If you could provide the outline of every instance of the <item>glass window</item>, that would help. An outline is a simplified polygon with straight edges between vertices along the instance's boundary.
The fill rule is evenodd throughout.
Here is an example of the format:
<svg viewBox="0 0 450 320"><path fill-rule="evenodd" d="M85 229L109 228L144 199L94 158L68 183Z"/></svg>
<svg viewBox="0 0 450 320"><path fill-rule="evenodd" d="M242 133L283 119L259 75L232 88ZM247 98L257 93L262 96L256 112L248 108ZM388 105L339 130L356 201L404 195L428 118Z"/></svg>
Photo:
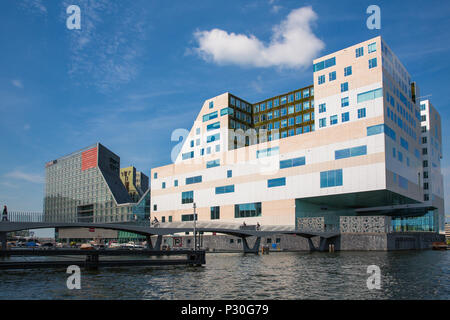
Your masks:
<svg viewBox="0 0 450 320"><path fill-rule="evenodd" d="M355 49L356 53L356 58L360 57L364 55L364 47L359 47L361 48L357 48Z"/></svg>
<svg viewBox="0 0 450 320"><path fill-rule="evenodd" d="M215 167L220 166L220 159L215 159L217 160L212 160L207 162L206 166L207 168L211 168Z"/></svg>
<svg viewBox="0 0 450 320"><path fill-rule="evenodd" d="M274 99L273 102L274 107L280 106L279 105L279 99L277 98L278 99Z"/></svg>
<svg viewBox="0 0 450 320"><path fill-rule="evenodd" d="M310 113L307 113L303 115L303 122L307 122L311 120L310 117Z"/></svg>
<svg viewBox="0 0 450 320"><path fill-rule="evenodd" d="M288 109L288 114L290 114L294 113L295 109L293 108L295 108L293 104L292 106L289 106Z"/></svg>
<svg viewBox="0 0 450 320"><path fill-rule="evenodd" d="M324 102L323 104L319 104L319 113L327 112L326 111L326 105Z"/></svg>
<svg viewBox="0 0 450 320"><path fill-rule="evenodd" d="M368 154L367 153L367 147L368 146L365 145L361 146L338 150L335 151L335 160L364 155Z"/></svg>
<svg viewBox="0 0 450 320"><path fill-rule="evenodd" d="M335 170L325 171L320 173L320 187L323 188L339 186L342 186L343 184L342 169L337 169L339 170Z"/></svg>
<svg viewBox="0 0 450 320"><path fill-rule="evenodd" d="M371 69L377 67L377 58L372 58L374 59L370 59L369 62L369 69Z"/></svg>
<svg viewBox="0 0 450 320"><path fill-rule="evenodd" d="M303 104L303 110L306 110L310 108L310 104L309 101L305 101Z"/></svg>
<svg viewBox="0 0 450 320"><path fill-rule="evenodd" d="M305 165L305 157L297 157L299 158L294 158L280 161L280 169L288 168L293 167L301 166Z"/></svg>
<svg viewBox="0 0 450 320"><path fill-rule="evenodd" d="M342 116L342 122L346 122L349 121L349 112L345 112L347 113L344 113L340 116Z"/></svg>
<svg viewBox="0 0 450 320"><path fill-rule="evenodd" d="M338 123L337 115L334 115L330 117L330 125L333 125Z"/></svg>
<svg viewBox="0 0 450 320"><path fill-rule="evenodd" d="M347 66L349 67L344 68L344 76L348 76L352 74L352 66Z"/></svg>
<svg viewBox="0 0 450 320"><path fill-rule="evenodd" d="M302 105L303 104L299 103L295 105L295 112L299 112L302 111Z"/></svg>
<svg viewBox="0 0 450 320"><path fill-rule="evenodd" d="M254 217L261 216L261 202L257 202L259 203L255 203L237 204L235 206L235 218L239 218Z"/></svg>
<svg viewBox="0 0 450 320"><path fill-rule="evenodd" d="M232 176L232 170L227 170L227 178L231 178Z"/></svg>
<svg viewBox="0 0 450 320"><path fill-rule="evenodd" d="M267 101L267 109L271 109L272 107L272 101Z"/></svg>
<svg viewBox="0 0 450 320"><path fill-rule="evenodd" d="M322 118L320 119L319 120L319 128L326 127L326 118Z"/></svg>
<svg viewBox="0 0 450 320"><path fill-rule="evenodd" d="M302 115L295 116L297 117L295 119L296 123L297 124L303 123L302 122Z"/></svg>
<svg viewBox="0 0 450 320"><path fill-rule="evenodd" d="M372 43L368 45L368 53L371 53L376 51L376 43Z"/></svg>
<svg viewBox="0 0 450 320"><path fill-rule="evenodd" d="M210 113L203 116L203 122L204 122L214 119L218 117L218 112L216 111L211 113Z"/></svg>
<svg viewBox="0 0 450 320"><path fill-rule="evenodd" d="M334 72L330 72L329 75L329 81L333 81L336 80L336 71L332 71Z"/></svg>
<svg viewBox="0 0 450 320"><path fill-rule="evenodd" d="M186 180L186 185L198 183L201 183L202 181L202 177L201 175L199 176L191 177L187 177Z"/></svg>
<svg viewBox="0 0 450 320"><path fill-rule="evenodd" d="M324 83L325 83L325 75L322 75L318 77L318 84L320 85Z"/></svg>
<svg viewBox="0 0 450 320"><path fill-rule="evenodd" d="M209 102L209 107L210 109L214 107L214 102L212 101Z"/></svg>
<svg viewBox="0 0 450 320"><path fill-rule="evenodd" d="M343 97L345 98L341 98L341 107L344 107L349 106L349 97Z"/></svg>
<svg viewBox="0 0 450 320"><path fill-rule="evenodd" d="M360 108L362 109L358 109L358 118L362 118L366 117L366 109L364 108Z"/></svg>
<svg viewBox="0 0 450 320"><path fill-rule="evenodd" d="M288 97L288 103L290 103L294 101L294 94L290 94Z"/></svg>
<svg viewBox="0 0 450 320"><path fill-rule="evenodd" d="M287 100L286 96L282 96L284 97L281 97L281 105L286 104Z"/></svg>
<svg viewBox="0 0 450 320"><path fill-rule="evenodd" d="M342 83L341 86L341 92L347 92L348 90L348 82L344 82L346 83Z"/></svg>
<svg viewBox="0 0 450 320"><path fill-rule="evenodd" d="M221 219L220 218L220 207L218 206L213 206L215 207L211 207L210 209L211 217L210 215L211 220Z"/></svg>
<svg viewBox="0 0 450 320"><path fill-rule="evenodd" d="M234 186L235 185L229 185L227 186L216 187L215 189L215 193L218 194L233 193L235 191Z"/></svg>
<svg viewBox="0 0 450 320"><path fill-rule="evenodd" d="M267 186L269 188L281 186L285 186L286 184L286 179L284 176L283 178L271 179L270 179L266 182L268 183Z"/></svg>
<svg viewBox="0 0 450 320"><path fill-rule="evenodd" d="M301 98L301 92L299 91L297 92L295 92L295 100L300 100Z"/></svg>
<svg viewBox="0 0 450 320"><path fill-rule="evenodd" d="M182 204L191 203L193 203L193 191L185 191L187 192L182 192Z"/></svg>
<svg viewBox="0 0 450 320"><path fill-rule="evenodd" d="M281 116L285 116L287 113L287 109L286 108L282 108L281 111Z"/></svg>

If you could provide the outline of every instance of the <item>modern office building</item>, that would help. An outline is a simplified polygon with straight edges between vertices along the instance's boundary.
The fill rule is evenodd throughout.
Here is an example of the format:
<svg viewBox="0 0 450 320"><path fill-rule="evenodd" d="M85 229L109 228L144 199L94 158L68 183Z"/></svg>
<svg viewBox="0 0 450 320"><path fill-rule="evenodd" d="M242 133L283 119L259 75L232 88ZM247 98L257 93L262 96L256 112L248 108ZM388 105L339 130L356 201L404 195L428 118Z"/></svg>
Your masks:
<svg viewBox="0 0 450 320"><path fill-rule="evenodd" d="M137 202L147 190L149 185L149 180L147 176L141 172L137 171L133 165L129 167L123 168L120 169L120 178L125 187L133 202Z"/></svg>
<svg viewBox="0 0 450 320"><path fill-rule="evenodd" d="M434 108L431 115L434 122L424 130L432 135L434 170L432 192L425 188L424 156L422 149L422 123L418 87L400 61L380 36L313 60L313 84L253 104L227 92L205 101L174 163L151 170L151 215L162 221L193 221L193 202L197 206L198 221L210 220L267 225L286 225L304 228L359 230L367 228L367 221L360 217L375 216L374 223L384 230L407 231L444 231L442 177L439 164L441 156L440 118ZM425 200L427 193L432 201Z"/></svg>
<svg viewBox="0 0 450 320"><path fill-rule="evenodd" d="M148 189L133 201L120 177L120 157L109 150L100 143L96 143L81 150L55 160L46 163L46 178L44 208L44 220L50 222L126 222L149 219L150 193ZM91 238L100 237L113 238L117 236L117 232L82 229L60 230L59 238Z"/></svg>

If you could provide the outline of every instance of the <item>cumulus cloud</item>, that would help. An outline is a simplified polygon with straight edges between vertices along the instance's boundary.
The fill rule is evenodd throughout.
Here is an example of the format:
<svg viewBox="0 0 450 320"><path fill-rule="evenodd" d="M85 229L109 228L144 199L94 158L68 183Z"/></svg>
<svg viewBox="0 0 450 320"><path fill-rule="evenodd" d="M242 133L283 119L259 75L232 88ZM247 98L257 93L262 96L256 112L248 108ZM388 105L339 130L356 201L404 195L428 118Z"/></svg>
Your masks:
<svg viewBox="0 0 450 320"><path fill-rule="evenodd" d="M311 29L311 25L317 20L317 14L313 11L311 7L303 7L291 11L284 21L272 28L273 33L271 40L267 45L253 35L249 35L232 33L217 28L207 31L198 31L193 34L199 46L193 50L202 58L206 61L210 61L220 65L231 64L236 64L241 66L256 67L272 67L299 68L310 66L313 60L324 47L324 43L314 35Z"/></svg>

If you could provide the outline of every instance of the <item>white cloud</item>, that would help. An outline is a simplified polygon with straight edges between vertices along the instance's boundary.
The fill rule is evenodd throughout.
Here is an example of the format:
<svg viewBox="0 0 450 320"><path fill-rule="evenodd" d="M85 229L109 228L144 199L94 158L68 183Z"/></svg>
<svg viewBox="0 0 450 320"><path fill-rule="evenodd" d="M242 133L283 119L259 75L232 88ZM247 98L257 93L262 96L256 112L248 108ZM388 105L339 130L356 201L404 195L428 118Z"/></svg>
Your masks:
<svg viewBox="0 0 450 320"><path fill-rule="evenodd" d="M23 85L21 81L19 80L12 80L11 82L15 87L19 88L23 88Z"/></svg>
<svg viewBox="0 0 450 320"><path fill-rule="evenodd" d="M31 12L34 12L40 14L46 15L47 13L47 9L43 3L42 0L22 0L19 5L23 8Z"/></svg>
<svg viewBox="0 0 450 320"><path fill-rule="evenodd" d="M273 13L277 13L284 7L282 6L278 5L274 5L271 10Z"/></svg>
<svg viewBox="0 0 450 320"><path fill-rule="evenodd" d="M80 0L76 2L80 6L82 17L80 30L68 31L71 55L68 73L74 79L83 79L78 83L97 87L100 91L107 92L135 79L139 72L139 59L143 54L144 48L143 44L146 37L148 11L142 8L142 1L136 1L129 5L125 5L119 2L104 0ZM62 5L66 7L73 3L69 0L65 0ZM61 18L66 20L65 10Z"/></svg>
<svg viewBox="0 0 450 320"><path fill-rule="evenodd" d="M323 42L315 36L311 29L311 24L317 20L317 16L311 7L303 7L291 11L285 20L273 27L273 34L270 43L267 45L253 35L238 34L232 33L216 28L209 31L198 31L193 34L198 42L199 47L193 49L206 61L211 61L220 65L230 64L234 64L251 67L273 67L298 68L310 66L312 61L325 46Z"/></svg>
<svg viewBox="0 0 450 320"><path fill-rule="evenodd" d="M36 174L32 174L23 172L19 170L15 170L15 171L5 174L5 177L14 179L23 180L34 183L44 183L45 181L44 177L40 175Z"/></svg>

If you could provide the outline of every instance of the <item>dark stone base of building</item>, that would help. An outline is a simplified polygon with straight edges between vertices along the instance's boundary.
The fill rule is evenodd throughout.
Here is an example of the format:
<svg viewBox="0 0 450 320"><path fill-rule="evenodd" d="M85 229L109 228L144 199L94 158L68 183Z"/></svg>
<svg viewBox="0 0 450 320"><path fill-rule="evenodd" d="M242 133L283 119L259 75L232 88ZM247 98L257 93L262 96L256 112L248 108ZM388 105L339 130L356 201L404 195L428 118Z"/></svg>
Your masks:
<svg viewBox="0 0 450 320"><path fill-rule="evenodd" d="M404 232L402 233L345 233L333 239L330 239L329 244L334 244L334 251L381 251L412 250L431 249L433 242L445 241L445 235L436 233L424 232ZM261 246L268 246L271 251L310 251L310 247L307 239L299 236L289 235L276 235L271 237L263 237L261 240ZM208 252L233 251L243 251L242 238L225 235L203 235L198 237L199 245ZM162 245L171 249L184 248L194 248L194 240L192 235L184 235L180 236L164 236ZM252 247L256 241L256 237L249 237L247 240L249 246ZM311 239L316 249L319 248L319 238L315 237Z"/></svg>

